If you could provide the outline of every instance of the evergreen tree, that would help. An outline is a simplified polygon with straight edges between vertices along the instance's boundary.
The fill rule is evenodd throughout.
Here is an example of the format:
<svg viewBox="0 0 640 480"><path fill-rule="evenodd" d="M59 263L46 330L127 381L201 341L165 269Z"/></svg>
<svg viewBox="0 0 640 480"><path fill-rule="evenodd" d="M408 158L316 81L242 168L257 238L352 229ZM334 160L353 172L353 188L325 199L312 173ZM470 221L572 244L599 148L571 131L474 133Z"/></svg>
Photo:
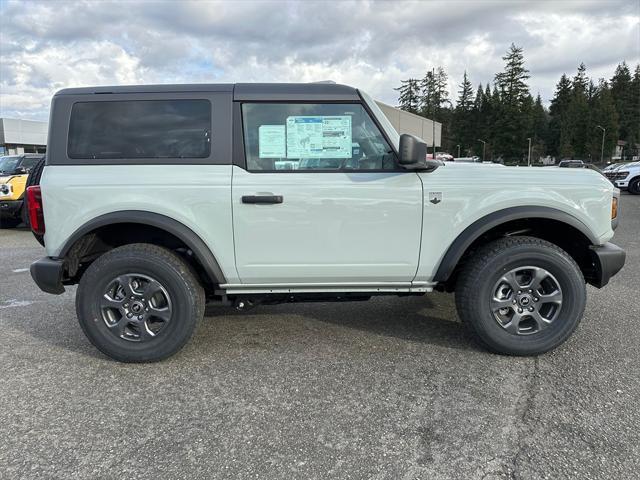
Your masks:
<svg viewBox="0 0 640 480"><path fill-rule="evenodd" d="M531 129L530 127L532 142L532 162L536 161L547 154L546 147L546 140L548 136L548 125L549 121L548 114L542 102L539 92L531 109Z"/></svg>
<svg viewBox="0 0 640 480"><path fill-rule="evenodd" d="M605 160L609 159L613 152L618 139L618 117L610 88L607 82L601 79L595 90L595 93L590 104L590 120L589 131L591 140L589 146L592 161L599 162L602 154ZM604 149L602 149L602 131L598 126L605 128L605 136Z"/></svg>
<svg viewBox="0 0 640 480"><path fill-rule="evenodd" d="M633 92L632 77L625 61L618 65L610 82L611 88L611 92L619 119L619 139L625 141L624 153L625 157L630 156L633 152L635 144L639 141L637 130L634 127L637 117L637 111L634 111L634 105L636 101L633 97Z"/></svg>
<svg viewBox="0 0 640 480"><path fill-rule="evenodd" d="M572 146L572 153L575 158L589 160L589 141L592 136L592 132L588 131L589 123L589 108L587 94L589 80L586 74L586 68L583 62L581 63L573 80L571 85L572 91L571 99L568 109L568 117L569 141Z"/></svg>
<svg viewBox="0 0 640 480"><path fill-rule="evenodd" d="M453 138L456 144L460 146L461 155L464 151L464 156L468 155L475 139L473 138L474 128L474 114L473 109L474 105L473 96L473 88L465 70L463 80L459 88L459 95L456 106L453 112L453 120L452 124ZM455 153L457 156L457 149Z"/></svg>
<svg viewBox="0 0 640 480"><path fill-rule="evenodd" d="M572 94L571 81L564 73L557 84L555 93L550 105L549 114L550 119L549 124L549 131L547 139L547 150L550 155L560 158L565 157L569 157L573 155L573 150L570 143L570 136L568 115Z"/></svg>
<svg viewBox="0 0 640 480"><path fill-rule="evenodd" d="M411 78L401 81L401 86L393 90L399 91L398 108L413 113L417 114L419 110L420 98L420 89L419 80Z"/></svg>
<svg viewBox="0 0 640 480"><path fill-rule="evenodd" d="M505 61L505 67L503 71L495 75L495 84L500 94L502 103L514 106L521 106L526 100L527 95L529 95L529 89L526 80L531 77L528 75L529 71L524 66L524 62L523 49L512 44L507 53L502 59Z"/></svg>
<svg viewBox="0 0 640 480"><path fill-rule="evenodd" d="M497 109L495 126L493 130L492 149L495 153L507 159L521 159L527 147L528 127L530 123L530 114L533 102L526 81L529 77L528 71L524 65L523 49L512 44L504 57L505 66L503 71L495 75L494 83L498 96L496 104Z"/></svg>

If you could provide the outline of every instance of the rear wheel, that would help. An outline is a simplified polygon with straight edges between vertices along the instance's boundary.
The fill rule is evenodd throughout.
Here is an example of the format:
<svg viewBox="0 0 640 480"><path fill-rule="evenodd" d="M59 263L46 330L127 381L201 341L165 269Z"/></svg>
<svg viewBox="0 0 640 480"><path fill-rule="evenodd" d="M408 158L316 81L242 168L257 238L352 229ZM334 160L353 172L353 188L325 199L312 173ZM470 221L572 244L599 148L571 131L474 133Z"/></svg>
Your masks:
<svg viewBox="0 0 640 480"><path fill-rule="evenodd" d="M498 353L517 355L536 355L555 348L566 340L579 324L585 307L586 291L584 279L578 266L568 254L554 244L532 237L509 237L492 242L479 249L460 273L456 290L456 304L459 315L480 343Z"/></svg>
<svg viewBox="0 0 640 480"><path fill-rule="evenodd" d="M88 339L101 351L112 358L124 362L149 362L161 360L174 354L189 340L197 322L204 315L204 292L189 266L173 252L155 245L143 244L132 244L109 251L93 262L82 277L76 296L76 306L79 322Z"/></svg>
<svg viewBox="0 0 640 480"><path fill-rule="evenodd" d="M640 177L637 177L631 181L628 187L629 194L630 193L636 195L640 195Z"/></svg>

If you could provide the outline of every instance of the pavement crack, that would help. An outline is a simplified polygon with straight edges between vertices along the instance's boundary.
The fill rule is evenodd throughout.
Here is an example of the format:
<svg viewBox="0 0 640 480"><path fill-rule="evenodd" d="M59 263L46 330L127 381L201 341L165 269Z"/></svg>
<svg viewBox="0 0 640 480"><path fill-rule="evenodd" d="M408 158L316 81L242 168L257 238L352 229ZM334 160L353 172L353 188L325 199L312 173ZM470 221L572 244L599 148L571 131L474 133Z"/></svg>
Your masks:
<svg viewBox="0 0 640 480"><path fill-rule="evenodd" d="M540 368L539 357L535 357L533 361L533 372L527 376L527 382L526 387L519 403L524 403L519 419L517 439L517 448L511 462L510 474L510 478L514 480L521 478L519 470L519 462L526 449L528 443L528 439L532 433L532 429L528 424L534 408L536 395L539 390L540 380Z"/></svg>

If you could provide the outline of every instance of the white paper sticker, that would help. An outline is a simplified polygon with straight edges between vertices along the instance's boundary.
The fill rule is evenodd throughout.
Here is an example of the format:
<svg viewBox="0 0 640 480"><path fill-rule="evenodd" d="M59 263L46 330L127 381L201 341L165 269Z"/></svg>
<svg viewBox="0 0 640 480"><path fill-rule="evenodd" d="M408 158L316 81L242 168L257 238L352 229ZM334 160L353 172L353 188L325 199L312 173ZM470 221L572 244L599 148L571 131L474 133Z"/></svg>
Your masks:
<svg viewBox="0 0 640 480"><path fill-rule="evenodd" d="M352 158L352 133L351 116L292 116L287 118L286 142L287 158Z"/></svg>
<svg viewBox="0 0 640 480"><path fill-rule="evenodd" d="M261 125L259 128L259 158L286 158L285 125Z"/></svg>

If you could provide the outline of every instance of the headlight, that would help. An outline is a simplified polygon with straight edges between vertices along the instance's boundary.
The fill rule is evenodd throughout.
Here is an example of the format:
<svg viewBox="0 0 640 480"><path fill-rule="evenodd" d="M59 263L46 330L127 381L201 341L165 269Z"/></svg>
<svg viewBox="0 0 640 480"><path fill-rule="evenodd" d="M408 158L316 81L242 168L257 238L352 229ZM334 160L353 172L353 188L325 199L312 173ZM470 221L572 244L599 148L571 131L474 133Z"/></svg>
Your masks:
<svg viewBox="0 0 640 480"><path fill-rule="evenodd" d="M618 213L618 199L617 197L613 197L612 199L611 212L611 219L615 219L617 217Z"/></svg>
<svg viewBox="0 0 640 480"><path fill-rule="evenodd" d="M11 194L12 192L12 185L8 184L0 184L0 195L7 196Z"/></svg>

